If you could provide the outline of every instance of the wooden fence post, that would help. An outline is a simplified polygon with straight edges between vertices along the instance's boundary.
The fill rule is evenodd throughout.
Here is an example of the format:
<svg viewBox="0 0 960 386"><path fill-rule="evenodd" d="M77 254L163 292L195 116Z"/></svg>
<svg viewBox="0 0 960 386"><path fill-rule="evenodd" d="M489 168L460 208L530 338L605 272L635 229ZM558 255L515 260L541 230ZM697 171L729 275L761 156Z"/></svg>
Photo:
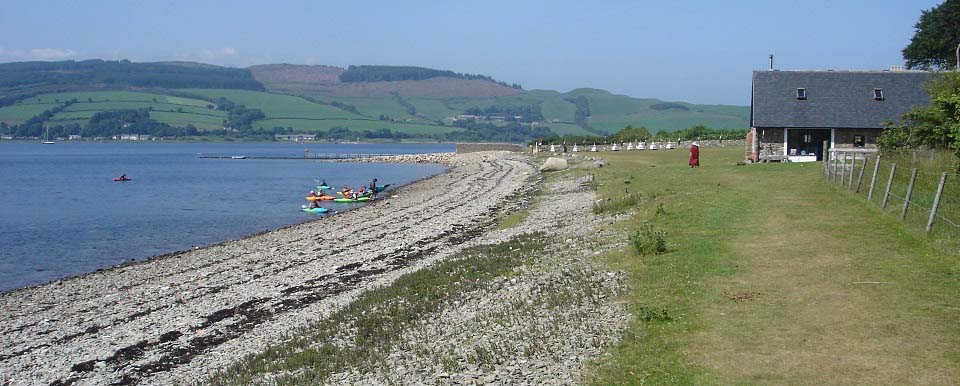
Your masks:
<svg viewBox="0 0 960 386"><path fill-rule="evenodd" d="M868 193L867 200L871 201L874 190L877 177L882 156L878 154L875 161L875 165L872 176L870 186Z"/></svg>
<svg viewBox="0 0 960 386"><path fill-rule="evenodd" d="M932 231L941 196L944 188L947 176L947 172L943 172L941 176L935 197L933 202L928 221L926 228L926 232L929 233Z"/></svg>
<svg viewBox="0 0 960 386"><path fill-rule="evenodd" d="M887 205L890 191L896 170L896 163L892 163L891 170L883 199L880 207L884 210Z"/></svg>
<svg viewBox="0 0 960 386"><path fill-rule="evenodd" d="M833 171L833 175L829 176L831 177L833 182L837 182L837 174L841 171L837 169L837 165L841 164L840 163L840 159L837 156L837 152L835 149L831 155L832 157L833 155L833 163L832 161L829 169Z"/></svg>
<svg viewBox="0 0 960 386"><path fill-rule="evenodd" d="M849 180L847 184L848 190L853 188L853 179L856 169L857 157L857 153L853 153L853 157L851 165L851 169L849 177Z"/></svg>
<svg viewBox="0 0 960 386"><path fill-rule="evenodd" d="M862 183L865 172L869 159L868 155L864 155L863 165L862 165L857 181L856 190L855 188L855 193L859 193L861 191Z"/></svg>
<svg viewBox="0 0 960 386"><path fill-rule="evenodd" d="M829 157L829 152L827 146L826 147L827 143L828 142L824 141L824 145L822 149L821 155L823 166L823 172L824 176L829 176L829 169L828 167L829 163L828 163L832 158L833 157Z"/></svg>
<svg viewBox="0 0 960 386"><path fill-rule="evenodd" d="M904 220L908 211L909 206L912 196L912 192L918 170L917 168L912 168L911 175L906 194L904 199L904 203L900 217L901 220Z"/></svg>
<svg viewBox="0 0 960 386"><path fill-rule="evenodd" d="M846 166L847 156L848 155L844 154L841 161L842 162L841 167L841 169L839 181L841 186L844 184L846 173Z"/></svg>

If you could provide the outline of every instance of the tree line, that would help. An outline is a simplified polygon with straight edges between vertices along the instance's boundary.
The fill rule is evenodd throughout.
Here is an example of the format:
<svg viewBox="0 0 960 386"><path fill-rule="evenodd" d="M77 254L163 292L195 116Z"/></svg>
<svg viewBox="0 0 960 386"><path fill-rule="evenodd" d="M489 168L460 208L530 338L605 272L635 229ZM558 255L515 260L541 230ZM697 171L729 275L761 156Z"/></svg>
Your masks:
<svg viewBox="0 0 960 386"><path fill-rule="evenodd" d="M80 61L29 62L0 63L0 89L17 90L25 87L44 88L91 86L106 86L120 87L124 86L158 88L219 88L264 91L264 86L255 80L250 70L233 68L210 66L194 66L160 63L135 63L127 60L109 61L96 59ZM14 104L18 98L29 97L31 93L15 93L13 98L4 97L0 102L6 105Z"/></svg>
<svg viewBox="0 0 960 386"><path fill-rule="evenodd" d="M357 65L350 65L347 70L340 74L339 79L342 82L368 82L414 80L424 80L437 77L447 77L468 80L482 80L496 83L504 86L518 89L522 89L521 85L515 83L511 84L504 82L497 81L491 77L484 75L459 73L447 70L439 70L422 67L408 66Z"/></svg>
<svg viewBox="0 0 960 386"><path fill-rule="evenodd" d="M503 116L506 121L515 121L526 122L541 121L544 119L540 104L531 104L529 105L493 105L483 108L476 106L471 107L465 110L465 114L480 116Z"/></svg>
<svg viewBox="0 0 960 386"><path fill-rule="evenodd" d="M635 127L629 125L612 134L595 136L569 136L541 137L533 141L545 144L592 144L658 141L671 141L720 140L737 140L746 138L747 129L714 129L700 124L682 130L674 131L658 130L653 134L645 127Z"/></svg>

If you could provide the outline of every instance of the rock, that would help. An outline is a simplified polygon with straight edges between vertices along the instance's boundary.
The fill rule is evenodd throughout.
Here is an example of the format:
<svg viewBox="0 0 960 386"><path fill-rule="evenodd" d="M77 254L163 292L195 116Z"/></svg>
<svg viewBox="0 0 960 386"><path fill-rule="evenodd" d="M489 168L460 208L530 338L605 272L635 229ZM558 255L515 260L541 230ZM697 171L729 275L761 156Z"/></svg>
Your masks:
<svg viewBox="0 0 960 386"><path fill-rule="evenodd" d="M564 170L568 168L568 164L565 158L549 157L539 168L540 171L559 171Z"/></svg>
<svg viewBox="0 0 960 386"><path fill-rule="evenodd" d="M608 163L607 161L601 158L597 158L593 163L593 166L596 168L601 168L607 165Z"/></svg>

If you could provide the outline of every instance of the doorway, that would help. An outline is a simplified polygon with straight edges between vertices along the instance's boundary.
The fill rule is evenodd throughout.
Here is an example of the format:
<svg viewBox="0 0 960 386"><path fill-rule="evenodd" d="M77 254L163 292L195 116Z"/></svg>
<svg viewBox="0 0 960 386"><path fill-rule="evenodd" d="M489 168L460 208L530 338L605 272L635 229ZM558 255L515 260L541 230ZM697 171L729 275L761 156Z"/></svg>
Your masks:
<svg viewBox="0 0 960 386"><path fill-rule="evenodd" d="M823 160L823 141L831 141L831 129L788 129L787 144L787 155L816 155L817 162Z"/></svg>

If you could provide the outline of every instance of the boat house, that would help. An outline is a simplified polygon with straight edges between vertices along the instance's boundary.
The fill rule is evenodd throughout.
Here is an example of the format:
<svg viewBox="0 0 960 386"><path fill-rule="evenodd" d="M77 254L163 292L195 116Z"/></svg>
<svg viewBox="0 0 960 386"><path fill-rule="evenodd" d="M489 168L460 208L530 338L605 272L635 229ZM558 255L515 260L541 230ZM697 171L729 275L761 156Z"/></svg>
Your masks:
<svg viewBox="0 0 960 386"><path fill-rule="evenodd" d="M930 100L924 85L936 76L934 72L894 70L888 71L786 71L774 70L753 72L752 83L750 130L747 137L746 159L754 162L770 160L800 162L822 160L825 142L828 148L859 148L866 152L877 151L877 140L887 121L898 122L903 114L915 107L929 104Z"/></svg>

